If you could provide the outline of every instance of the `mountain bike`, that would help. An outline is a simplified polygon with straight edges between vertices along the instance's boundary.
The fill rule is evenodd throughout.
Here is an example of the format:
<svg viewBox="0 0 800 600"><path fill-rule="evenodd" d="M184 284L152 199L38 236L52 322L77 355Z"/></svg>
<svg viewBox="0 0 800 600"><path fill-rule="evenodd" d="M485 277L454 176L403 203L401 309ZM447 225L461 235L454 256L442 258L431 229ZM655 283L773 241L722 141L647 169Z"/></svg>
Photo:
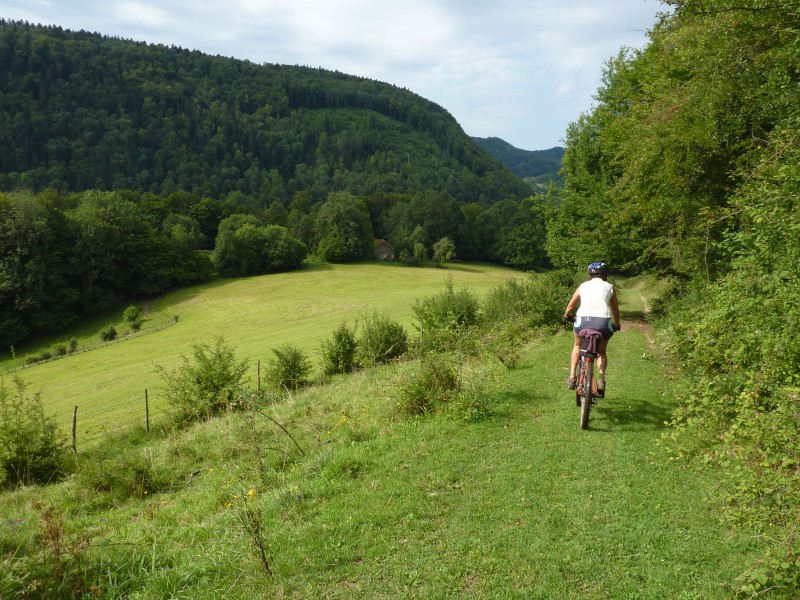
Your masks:
<svg viewBox="0 0 800 600"><path fill-rule="evenodd" d="M586 430L588 426L590 412L598 397L597 388L597 383L594 376L594 364L598 356L597 349L602 338L602 333L591 330L585 330L581 333L582 339L577 375L576 392L576 403L580 408L580 428Z"/></svg>

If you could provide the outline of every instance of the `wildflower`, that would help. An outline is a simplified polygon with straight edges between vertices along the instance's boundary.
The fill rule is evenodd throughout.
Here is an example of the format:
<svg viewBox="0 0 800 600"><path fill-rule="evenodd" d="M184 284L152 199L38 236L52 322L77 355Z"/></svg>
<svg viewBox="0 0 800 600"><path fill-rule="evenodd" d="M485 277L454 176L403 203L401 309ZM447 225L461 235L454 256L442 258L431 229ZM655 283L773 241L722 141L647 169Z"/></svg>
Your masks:
<svg viewBox="0 0 800 600"><path fill-rule="evenodd" d="M254 498L256 495L256 490L252 489L249 489L247 493L248 498Z"/></svg>

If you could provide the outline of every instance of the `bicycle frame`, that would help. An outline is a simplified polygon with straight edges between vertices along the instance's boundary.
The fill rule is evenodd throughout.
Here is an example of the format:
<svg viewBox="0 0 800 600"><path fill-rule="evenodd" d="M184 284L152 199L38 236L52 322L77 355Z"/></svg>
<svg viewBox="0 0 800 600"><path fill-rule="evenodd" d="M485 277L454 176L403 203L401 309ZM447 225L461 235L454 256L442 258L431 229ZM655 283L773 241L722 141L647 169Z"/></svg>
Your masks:
<svg viewBox="0 0 800 600"><path fill-rule="evenodd" d="M597 385L594 375L594 364L599 354L588 349L591 347L598 347L598 339L590 341L589 337L585 337L582 341L580 353L580 358L578 370L578 379L576 387L576 404L581 407L580 418L580 425L582 429L588 429L589 416L592 405L596 403L597 393Z"/></svg>

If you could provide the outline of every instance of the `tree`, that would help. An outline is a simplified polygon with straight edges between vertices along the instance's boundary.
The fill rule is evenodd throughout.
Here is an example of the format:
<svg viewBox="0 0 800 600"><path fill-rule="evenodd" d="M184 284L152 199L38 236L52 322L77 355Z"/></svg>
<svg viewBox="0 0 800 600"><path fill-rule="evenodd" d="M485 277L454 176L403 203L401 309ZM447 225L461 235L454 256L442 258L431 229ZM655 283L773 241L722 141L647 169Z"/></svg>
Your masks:
<svg viewBox="0 0 800 600"><path fill-rule="evenodd" d="M438 266L443 263L451 261L456 255L456 248L454 243L449 238L445 237L436 242L433 246L433 258L437 265Z"/></svg>
<svg viewBox="0 0 800 600"><path fill-rule="evenodd" d="M223 221L220 226L214 253L214 261L220 274L229 277L234 277L263 274L294 269L299 267L307 255L307 249L305 245L290 234L286 228L275 225L262 226L257 218L247 215L235 215Z"/></svg>
<svg viewBox="0 0 800 600"><path fill-rule="evenodd" d="M372 257L374 236L368 210L364 202L347 193L330 193L328 199L319 208L314 217L315 236L317 240L317 252L320 257L331 262L344 262Z"/></svg>

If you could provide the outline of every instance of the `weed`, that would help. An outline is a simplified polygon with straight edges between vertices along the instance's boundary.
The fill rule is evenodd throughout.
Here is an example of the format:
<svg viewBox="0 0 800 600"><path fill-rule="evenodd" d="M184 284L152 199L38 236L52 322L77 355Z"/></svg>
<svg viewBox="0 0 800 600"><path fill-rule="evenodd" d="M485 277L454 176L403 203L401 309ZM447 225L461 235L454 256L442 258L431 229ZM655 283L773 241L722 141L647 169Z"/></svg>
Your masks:
<svg viewBox="0 0 800 600"><path fill-rule="evenodd" d="M254 550L260 562L265 573L270 579L275 579L270 566L268 546L264 536L264 528L263 523L264 519L262 511L253 504L253 500L255 496L255 490L250 490L242 495L242 504L237 510L237 516L242 528L251 541Z"/></svg>
<svg viewBox="0 0 800 600"><path fill-rule="evenodd" d="M459 385L459 380L456 368L448 359L438 354L427 354L419 363L417 368L412 371L400 386L398 408L401 413L412 416L425 414L433 411L437 405L447 403L453 396Z"/></svg>

